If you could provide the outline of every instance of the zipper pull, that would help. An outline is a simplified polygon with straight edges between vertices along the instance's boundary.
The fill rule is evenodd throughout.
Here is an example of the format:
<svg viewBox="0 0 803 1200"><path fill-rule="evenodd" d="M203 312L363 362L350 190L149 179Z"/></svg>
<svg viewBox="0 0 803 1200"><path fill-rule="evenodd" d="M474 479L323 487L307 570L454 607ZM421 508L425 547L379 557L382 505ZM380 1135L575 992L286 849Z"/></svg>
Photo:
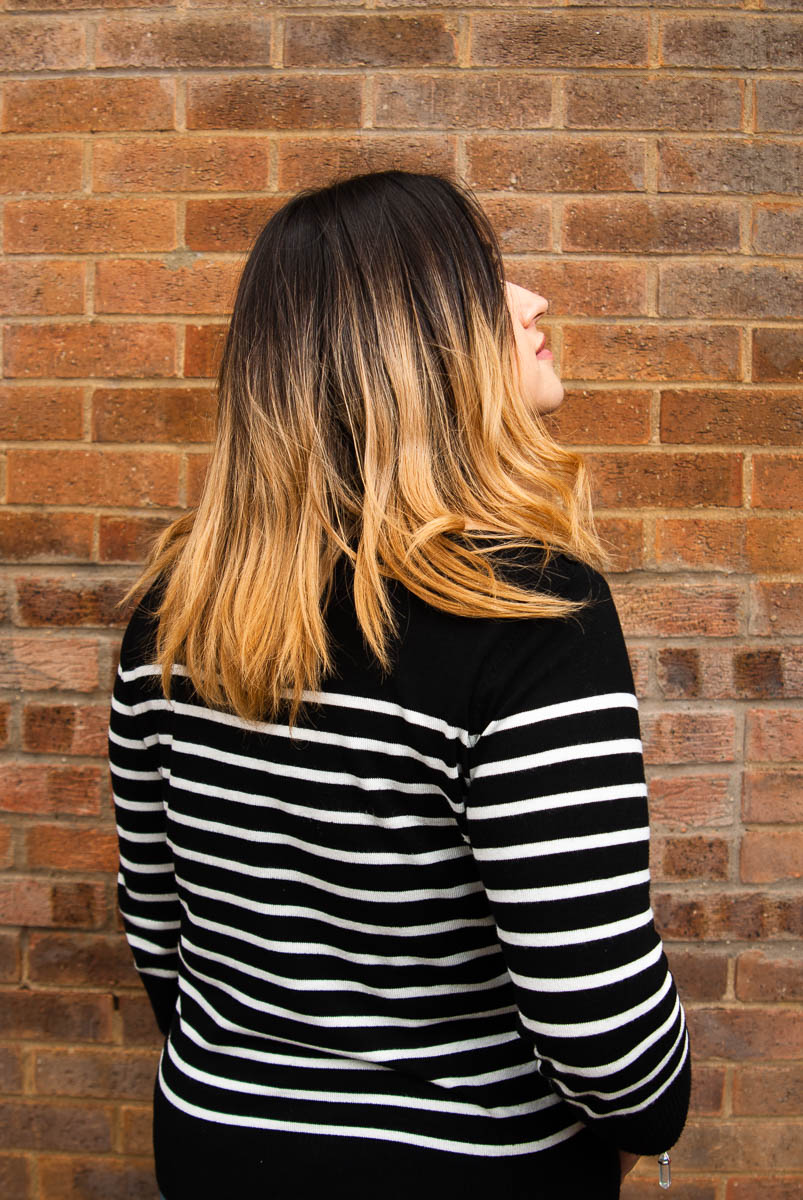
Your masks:
<svg viewBox="0 0 803 1200"><path fill-rule="evenodd" d="M668 1152L665 1152L658 1157L659 1175L659 1187L665 1190L669 1188L671 1184L671 1160Z"/></svg>

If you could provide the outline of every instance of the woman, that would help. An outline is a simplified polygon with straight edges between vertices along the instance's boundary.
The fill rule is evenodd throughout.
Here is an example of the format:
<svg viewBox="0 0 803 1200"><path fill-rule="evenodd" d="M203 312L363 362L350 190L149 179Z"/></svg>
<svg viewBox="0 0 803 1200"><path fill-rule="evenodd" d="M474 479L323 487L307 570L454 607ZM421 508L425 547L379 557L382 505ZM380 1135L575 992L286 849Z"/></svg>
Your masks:
<svg viewBox="0 0 803 1200"><path fill-rule="evenodd" d="M549 437L540 414L559 405L564 394L537 323L548 302L505 278L495 235L470 190L439 176L387 170L297 194L266 223L242 273L220 370L218 423L212 459L199 507L165 530L135 588L149 587L124 635L108 742L120 841L119 901L130 945L165 1039L154 1091L156 1176L165 1198L288 1196L316 1189L329 1196L559 1196L613 1197L639 1154L659 1155L677 1140L687 1113L690 1071L684 1016L649 909L647 801L634 685L592 518L582 461Z"/></svg>

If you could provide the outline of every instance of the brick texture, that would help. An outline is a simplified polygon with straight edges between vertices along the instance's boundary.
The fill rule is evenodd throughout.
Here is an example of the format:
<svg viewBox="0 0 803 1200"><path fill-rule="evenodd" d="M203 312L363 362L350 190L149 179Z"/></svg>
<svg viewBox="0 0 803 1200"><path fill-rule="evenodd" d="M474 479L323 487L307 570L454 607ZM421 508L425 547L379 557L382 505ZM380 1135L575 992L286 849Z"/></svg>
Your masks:
<svg viewBox="0 0 803 1200"><path fill-rule="evenodd" d="M295 192L354 172L398 167L457 175L474 188L499 238L507 277L548 297L547 337L566 387L566 404L546 421L554 436L584 454L639 699L650 798L653 907L688 1014L696 1057L691 1119L673 1157L678 1200L796 1200L803 1189L803 1021L803 501L803 205L800 200L803 18L798 0L442 0L310 0L184 0L6 0L0 51L0 297L0 1118L0 1195L28 1200L146 1199L154 1195L150 1101L160 1037L125 942L115 901L116 851L106 754L109 695L126 611L117 604L160 530L200 497L214 424L215 380L240 267L263 223ZM655 1195L654 1163L642 1162L624 1185L623 1198Z"/></svg>

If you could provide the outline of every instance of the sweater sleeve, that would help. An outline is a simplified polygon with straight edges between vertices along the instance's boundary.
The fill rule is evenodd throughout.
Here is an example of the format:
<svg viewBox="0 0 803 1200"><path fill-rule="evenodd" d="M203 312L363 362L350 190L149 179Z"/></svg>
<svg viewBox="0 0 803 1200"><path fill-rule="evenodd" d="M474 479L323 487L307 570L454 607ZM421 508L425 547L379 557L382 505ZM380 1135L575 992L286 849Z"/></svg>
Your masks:
<svg viewBox="0 0 803 1200"><path fill-rule="evenodd" d="M112 697L108 737L109 759L119 847L118 902L129 946L162 1034L168 1032L177 998L178 937L180 912L171 851L167 840L166 813L162 795L165 767L159 750L168 738L169 703L161 693L155 667L151 667L148 641L149 627L142 602L125 631Z"/></svg>
<svg viewBox="0 0 803 1200"><path fill-rule="evenodd" d="M684 1013L653 920L649 896L648 811L637 700L622 631L607 583L599 573L570 563L569 584L560 594L591 600L575 617L512 623L484 671L469 755L466 819L471 844L489 900L516 997L520 1035L528 1042L541 1072L597 1136L635 1154L660 1154L677 1141L687 1117L690 1084L690 1056Z"/></svg>

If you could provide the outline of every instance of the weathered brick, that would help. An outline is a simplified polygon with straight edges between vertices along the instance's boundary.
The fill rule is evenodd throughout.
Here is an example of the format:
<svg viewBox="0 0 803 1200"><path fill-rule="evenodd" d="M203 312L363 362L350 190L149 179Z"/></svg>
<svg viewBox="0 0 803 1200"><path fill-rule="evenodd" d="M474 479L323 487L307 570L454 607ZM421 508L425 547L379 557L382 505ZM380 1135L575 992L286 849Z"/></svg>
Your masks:
<svg viewBox="0 0 803 1200"><path fill-rule="evenodd" d="M83 313L85 293L85 267L84 263L40 261L7 261L0 264L0 292L4 311L18 315L42 315Z"/></svg>
<svg viewBox="0 0 803 1200"><path fill-rule="evenodd" d="M151 376L171 376L176 374L175 329L169 324L144 324L78 321L67 323L4 326L5 374L14 377L81 377L85 376L145 378Z"/></svg>
<svg viewBox="0 0 803 1200"><path fill-rule="evenodd" d="M481 12L474 16L472 24L471 57L472 64L497 66L574 67L634 66L647 64L648 29L646 17L608 13L604 22L592 15L552 11L548 12L489 14Z"/></svg>
<svg viewBox="0 0 803 1200"><path fill-rule="evenodd" d="M166 452L153 452L81 450L12 450L8 456L8 494L11 501L19 503L106 505L119 506L170 506L178 503L178 455Z"/></svg>
<svg viewBox="0 0 803 1200"><path fill-rule="evenodd" d="M687 712L674 710L661 713L649 713L641 717L644 746L645 760L652 765L682 763L715 763L733 761L735 756L735 731L734 718L731 713L699 711Z"/></svg>
<svg viewBox="0 0 803 1200"><path fill-rule="evenodd" d="M803 832L796 830L786 830L782 832L761 830L757 831L747 831L743 836L741 850L741 877L744 882L751 883L777 882L788 879L800 879L803 874ZM798 741L803 737L803 725L798 731Z"/></svg>
<svg viewBox="0 0 803 1200"><path fill-rule="evenodd" d="M792 709L751 709L747 715L746 746L746 758L752 762L762 762L779 763L803 760L803 712Z"/></svg>
<svg viewBox="0 0 803 1200"><path fill-rule="evenodd" d="M799 937L803 934L803 916L798 896L779 895L777 891L770 893L751 892L691 893L686 886L682 891L669 893L656 890L653 899L657 925L664 937L671 939L694 940L734 939L751 941L790 936ZM707 1056L695 1047L695 1052L700 1059Z"/></svg>
<svg viewBox="0 0 803 1200"><path fill-rule="evenodd" d="M13 1153L9 1154L0 1154L0 1193L8 1197L24 1197L29 1195L29 1160L22 1155Z"/></svg>
<svg viewBox="0 0 803 1200"><path fill-rule="evenodd" d="M498 194L484 197L482 202L483 208L490 220L503 253L529 253L550 249L552 244L551 227L551 205L548 199L516 195Z"/></svg>
<svg viewBox="0 0 803 1200"><path fill-rule="evenodd" d="M784 396L784 403L778 403L777 393L755 389L688 390L661 390L661 440L666 443L701 443L777 445L799 444L803 426L803 399L794 395Z"/></svg>
<svg viewBox="0 0 803 1200"><path fill-rule="evenodd" d="M650 391L619 388L607 389L572 389L561 407L548 421L562 441L577 445L590 444L613 445L636 445L648 442L650 434Z"/></svg>
<svg viewBox="0 0 803 1200"><path fill-rule="evenodd" d="M208 388L162 388L95 389L92 400L92 439L99 442L210 442L213 436L213 426L216 398L213 390Z"/></svg>
<svg viewBox="0 0 803 1200"><path fill-rule="evenodd" d="M122 579L101 580L80 576L69 582L62 577L39 577L21 577L16 580L19 624L30 626L56 626L95 625L103 627L124 625L131 613L116 606L127 588L127 581Z"/></svg>
<svg viewBox="0 0 803 1200"><path fill-rule="evenodd" d="M568 200L564 205L563 250L645 254L666 253L704 253L719 250L737 250L739 246L739 214L737 205L727 202L673 200L662 198L621 198L614 200L603 197Z"/></svg>
<svg viewBox="0 0 803 1200"><path fill-rule="evenodd" d="M757 581L751 585L751 608L750 629L751 633L775 636L787 634L793 635L803 633L803 584L792 582L774 582Z"/></svg>
<svg viewBox="0 0 803 1200"><path fill-rule="evenodd" d="M740 70L771 68L792 68L803 65L803 56L800 49L800 24L792 18L772 17L757 13L734 16L704 16L664 17L661 34L661 61L664 66L731 67Z"/></svg>
<svg viewBox="0 0 803 1200"><path fill-rule="evenodd" d="M747 317L751 319L790 319L803 315L803 269L789 264L779 267L768 265L733 266L715 261L697 264L672 263L659 265L659 312L668 317L683 317L693 313L697 317Z"/></svg>
<svg viewBox="0 0 803 1200"><path fill-rule="evenodd" d="M563 257L560 261L538 260L515 261L506 273L508 278L547 297L555 310L563 314L586 316L638 316L646 314L648 308L646 267L642 264L600 261L595 259L577 260Z"/></svg>
<svg viewBox="0 0 803 1200"><path fill-rule="evenodd" d="M0 981L6 983L19 981L21 976L20 936L16 933L2 932L0 936Z"/></svg>
<svg viewBox="0 0 803 1200"><path fill-rule="evenodd" d="M724 1095L725 1070L721 1067L714 1067L705 1065L695 1064L695 1070L693 1076L689 1110L691 1115L718 1115L723 1111ZM684 995L689 995L682 982L680 984Z"/></svg>
<svg viewBox="0 0 803 1200"><path fill-rule="evenodd" d="M740 587L707 583L694 585L654 582L647 585L626 584L613 586L615 601L626 636L690 636L727 637L737 634L741 630L742 595Z"/></svg>
<svg viewBox="0 0 803 1200"><path fill-rule="evenodd" d="M4 137L0 146L0 193L49 192L64 192L78 189L81 185L83 153L78 140Z"/></svg>
<svg viewBox="0 0 803 1200"><path fill-rule="evenodd" d="M744 772L743 787L742 814L744 822L776 824L793 823L803 824L803 772L791 768L787 770L767 770L751 769Z"/></svg>
<svg viewBox="0 0 803 1200"><path fill-rule="evenodd" d="M552 105L552 86L549 77L514 71L506 73L502 83L496 71L473 71L469 73L443 73L433 71L425 74L412 72L397 75L383 74L376 77L374 126L378 128L469 128L483 127L507 130L544 127L551 123Z"/></svg>
<svg viewBox="0 0 803 1200"><path fill-rule="evenodd" d="M803 694L803 647L791 646L735 649L727 656L713 648L691 648L665 647L659 648L657 660L658 685L664 696L676 699L709 698L722 699L746 699L795 697Z"/></svg>
<svg viewBox="0 0 803 1200"><path fill-rule="evenodd" d="M735 804L731 797L731 781L728 775L707 774L660 776L652 770L649 777L650 819L657 826L682 832L689 828L730 826L733 822Z"/></svg>
<svg viewBox="0 0 803 1200"><path fill-rule="evenodd" d="M155 1187L153 1166L150 1161L128 1161L109 1158L89 1157L59 1157L39 1156L38 1166L39 1180L39 1200L108 1200L113 1197L123 1200L152 1200Z"/></svg>
<svg viewBox="0 0 803 1200"><path fill-rule="evenodd" d="M800 132L803 128L803 86L799 79L758 79L756 83L756 129L761 131ZM793 4L797 1L791 0Z"/></svg>
<svg viewBox="0 0 803 1200"><path fill-rule="evenodd" d="M543 192L641 191L644 187L645 171L645 144L643 139L536 133L532 134L486 135L472 134L466 136L467 180L472 187Z"/></svg>
<svg viewBox="0 0 803 1200"><path fill-rule="evenodd" d="M136 1045L161 1046L164 1039L157 1026L150 1003L143 991L137 994L120 994L119 999L119 1009L124 1045Z"/></svg>
<svg viewBox="0 0 803 1200"><path fill-rule="evenodd" d="M768 454L764 455L756 454L753 458L752 507L766 508L793 509L798 506L800 499L803 494L803 454Z"/></svg>
<svg viewBox="0 0 803 1200"><path fill-rule="evenodd" d="M655 837L651 846L650 859L653 876L657 882L698 879L709 881L714 880L727 880L730 874L729 865L729 844L724 838L707 835L692 835L683 837ZM701 758L706 757L704 749Z"/></svg>
<svg viewBox="0 0 803 1200"><path fill-rule="evenodd" d="M566 325L563 335L562 372L566 379L651 380L736 380L739 375L740 336L737 328L723 326L591 325Z"/></svg>
<svg viewBox="0 0 803 1200"><path fill-rule="evenodd" d="M187 478L186 482L187 492L187 501L189 505L197 504L200 499L201 493L209 463L209 454L193 453L187 456Z"/></svg>
<svg viewBox="0 0 803 1200"><path fill-rule="evenodd" d="M801 348L798 330L775 328L755 328L752 333L752 378L757 381L795 381L803 379L803 350Z"/></svg>
<svg viewBox="0 0 803 1200"><path fill-rule="evenodd" d="M765 138L735 138L701 139L668 137L659 141L659 191L675 192L752 194L761 193L798 194L803 155L803 148Z"/></svg>
<svg viewBox="0 0 803 1200"><path fill-rule="evenodd" d="M0 808L9 812L87 815L99 814L101 799L101 768L89 765L73 766L27 761L18 763L8 762L4 764L4 785L0 801Z"/></svg>
<svg viewBox="0 0 803 1200"><path fill-rule="evenodd" d="M111 1040L112 997L108 995L92 995L75 991L53 992L37 992L26 988L15 991L3 991L0 1003L0 1034L5 1037L40 1040L94 1042Z"/></svg>
<svg viewBox="0 0 803 1200"><path fill-rule="evenodd" d="M290 129L360 127L363 83L359 75L301 75L273 72L269 74L229 77L206 77L189 80L187 91L187 129Z"/></svg>
<svg viewBox="0 0 803 1200"><path fill-rule="evenodd" d="M153 1127L152 1104L146 1106L122 1105L120 1110L121 1124L122 1149L124 1153L131 1155L153 1155Z"/></svg>
<svg viewBox="0 0 803 1200"><path fill-rule="evenodd" d="M248 251L270 216L287 200L285 196L259 196L254 197L228 197L217 199L188 199L186 203L185 231L184 238L188 249L198 251L216 251L243 252Z"/></svg>
<svg viewBox="0 0 803 1200"><path fill-rule="evenodd" d="M100 193L113 191L158 192L213 191L260 191L267 186L268 144L265 138L184 136L177 134L95 140L93 159L94 171L93 190Z"/></svg>
<svg viewBox="0 0 803 1200"><path fill-rule="evenodd" d="M93 521L92 514L63 512L52 513L7 511L0 513L0 557L6 561L35 561L39 562L85 560L91 556Z"/></svg>
<svg viewBox="0 0 803 1200"><path fill-rule="evenodd" d="M751 570L757 573L795 573L799 571L803 556L803 517L767 516L753 516L747 521L745 551L747 562Z"/></svg>
<svg viewBox="0 0 803 1200"><path fill-rule="evenodd" d="M0 386L0 437L10 440L68 440L81 438L83 429L83 396L80 388L58 387Z"/></svg>
<svg viewBox="0 0 803 1200"><path fill-rule="evenodd" d="M687 1013L692 1043L699 1059L714 1059L723 1058L736 1062L755 1059L785 1059L800 1056L803 1051L803 1027L794 1011L774 1007L745 1009L740 1007L714 1006L694 1008Z"/></svg>
<svg viewBox="0 0 803 1200"><path fill-rule="evenodd" d="M741 953L737 961L735 990L737 998L743 1001L759 1003L803 1000L803 960L798 956L768 955L756 949Z"/></svg>
<svg viewBox="0 0 803 1200"><path fill-rule="evenodd" d="M49 882L41 878L15 877L0 881L0 924L47 927L98 928L108 921L105 885L100 883L76 882Z"/></svg>
<svg viewBox="0 0 803 1200"><path fill-rule="evenodd" d="M740 1177L729 1179L725 1200L799 1200L801 1179L800 1175L781 1177L774 1173L772 1180L765 1175L761 1178L752 1178ZM779 6L778 0L764 0L766 6ZM787 5L795 0L781 0L781 4Z"/></svg>
<svg viewBox="0 0 803 1200"><path fill-rule="evenodd" d="M33 20L23 18L15 20L6 18L3 28L3 38L0 44L0 71L62 71L83 67L86 62L86 40L83 22L74 18Z"/></svg>
<svg viewBox="0 0 803 1200"><path fill-rule="evenodd" d="M665 451L640 450L631 452L592 452L585 456L591 479L595 504L615 508L647 505L661 507L692 507L697 505L738 506L742 499L742 464L740 455L712 453L708 454L678 454Z"/></svg>
<svg viewBox="0 0 803 1200"><path fill-rule="evenodd" d="M63 870L96 871L111 871L116 868L118 851L116 832L97 827L93 828L82 826L70 827L60 824L35 826L27 830L25 839L27 864L31 869L52 868Z"/></svg>
<svg viewBox="0 0 803 1200"><path fill-rule="evenodd" d="M330 68L448 65L457 63L456 23L443 14L427 13L416 17L378 14L362 15L288 16L284 22L283 63L289 67L308 66Z"/></svg>
<svg viewBox="0 0 803 1200"><path fill-rule="evenodd" d="M33 932L29 935L27 958L27 977L31 982L64 987L85 985L107 989L139 986L139 980L128 943L122 935L69 933Z"/></svg>
<svg viewBox="0 0 803 1200"><path fill-rule="evenodd" d="M22 1093L22 1056L19 1048L11 1046L0 1046L0 1090L4 1093Z"/></svg>
<svg viewBox="0 0 803 1200"><path fill-rule="evenodd" d="M741 126L742 104L742 84L736 79L673 78L657 76L630 78L624 75L567 77L565 81L566 124L568 128L662 130L738 130Z"/></svg>
<svg viewBox="0 0 803 1200"><path fill-rule="evenodd" d="M95 690L99 686L98 645L97 639L53 636L46 634L23 636L12 635L0 638L0 687L27 690L67 689L84 692Z"/></svg>
<svg viewBox="0 0 803 1200"><path fill-rule="evenodd" d="M95 308L97 312L149 314L173 313L180 314L225 314L231 311L242 262L213 259L199 260L185 266L169 261L151 261L139 259L98 261L95 270Z"/></svg>
<svg viewBox="0 0 803 1200"><path fill-rule="evenodd" d="M152 1096L156 1062L152 1052L138 1051L71 1049L37 1051L33 1057L34 1087L37 1094L85 1097L146 1100Z"/></svg>
<svg viewBox="0 0 803 1200"><path fill-rule="evenodd" d="M11 706L7 701L0 704L0 747L4 748L8 746L9 736L9 724L11 712Z"/></svg>
<svg viewBox="0 0 803 1200"><path fill-rule="evenodd" d="M803 1064L767 1067L763 1066L742 1067L735 1072L733 1091L733 1111L735 1115L754 1115L762 1117L770 1115L786 1115L794 1117L799 1115L803 1098Z"/></svg>
<svg viewBox="0 0 803 1200"><path fill-rule="evenodd" d="M34 1101L0 1101L0 1146L18 1149L76 1151L96 1153L109 1151L112 1147L111 1109L79 1104L45 1103L38 1099Z"/></svg>
<svg viewBox="0 0 803 1200"><path fill-rule="evenodd" d="M724 516L713 518L660 517L655 526L655 559L658 566L705 571L737 571L745 568L745 521L740 518Z"/></svg>
<svg viewBox="0 0 803 1200"><path fill-rule="evenodd" d="M185 332L184 378L214 378L217 374L228 327L222 324L207 324L200 325L186 324Z"/></svg>
<svg viewBox="0 0 803 1200"><path fill-rule="evenodd" d="M164 517L121 517L101 516L99 528L99 558L101 562L125 562L140 563L144 560L153 541L169 523L169 519Z"/></svg>
<svg viewBox="0 0 803 1200"><path fill-rule="evenodd" d="M10 201L5 206L5 236L7 249L14 252L92 253L130 251L171 250L176 246L176 227L175 204L172 200L159 198L119 198L86 196L79 198Z"/></svg>
<svg viewBox="0 0 803 1200"><path fill-rule="evenodd" d="M598 532L612 558L611 570L625 572L639 569L644 563L644 532L643 521L638 518L611 516L599 514L596 519Z"/></svg>
<svg viewBox="0 0 803 1200"><path fill-rule="evenodd" d="M666 952L670 967L684 1002L713 1002L724 998L727 989L728 971L728 959L726 954L712 952L709 946L691 949L668 944ZM714 1077L708 1089L721 1101L721 1097L724 1071L713 1069L710 1074ZM719 1111L719 1103L709 1102L709 1111Z"/></svg>
<svg viewBox="0 0 803 1200"><path fill-rule="evenodd" d="M754 250L760 254L784 256L800 256L803 252L803 209L800 205L778 204L754 205L752 237Z"/></svg>
<svg viewBox="0 0 803 1200"><path fill-rule="evenodd" d="M799 1129L788 1121L723 1119L713 1120L702 1118L688 1122L674 1158L681 1157L685 1168L692 1171L721 1171L724 1163L729 1172L753 1170L775 1171L796 1168L799 1163Z"/></svg>
<svg viewBox="0 0 803 1200"><path fill-rule="evenodd" d="M177 17L116 17L101 19L98 23L95 51L95 62L98 67L156 67L160 68L268 66L271 60L271 20L250 19L240 16L234 22L223 14L210 17L200 17L184 13Z"/></svg>
<svg viewBox="0 0 803 1200"><path fill-rule="evenodd" d="M356 173L394 169L453 174L456 150L454 138L440 133L394 134L369 132L356 135L335 134L324 137L314 135L282 138L277 144L278 187L289 193L307 187L327 186L335 177L344 178Z"/></svg>
<svg viewBox="0 0 803 1200"><path fill-rule="evenodd" d="M26 80L10 80L6 83L3 128L12 132L82 131L91 132L118 130L161 130L174 128L175 81L165 78L117 78L67 77Z"/></svg>

